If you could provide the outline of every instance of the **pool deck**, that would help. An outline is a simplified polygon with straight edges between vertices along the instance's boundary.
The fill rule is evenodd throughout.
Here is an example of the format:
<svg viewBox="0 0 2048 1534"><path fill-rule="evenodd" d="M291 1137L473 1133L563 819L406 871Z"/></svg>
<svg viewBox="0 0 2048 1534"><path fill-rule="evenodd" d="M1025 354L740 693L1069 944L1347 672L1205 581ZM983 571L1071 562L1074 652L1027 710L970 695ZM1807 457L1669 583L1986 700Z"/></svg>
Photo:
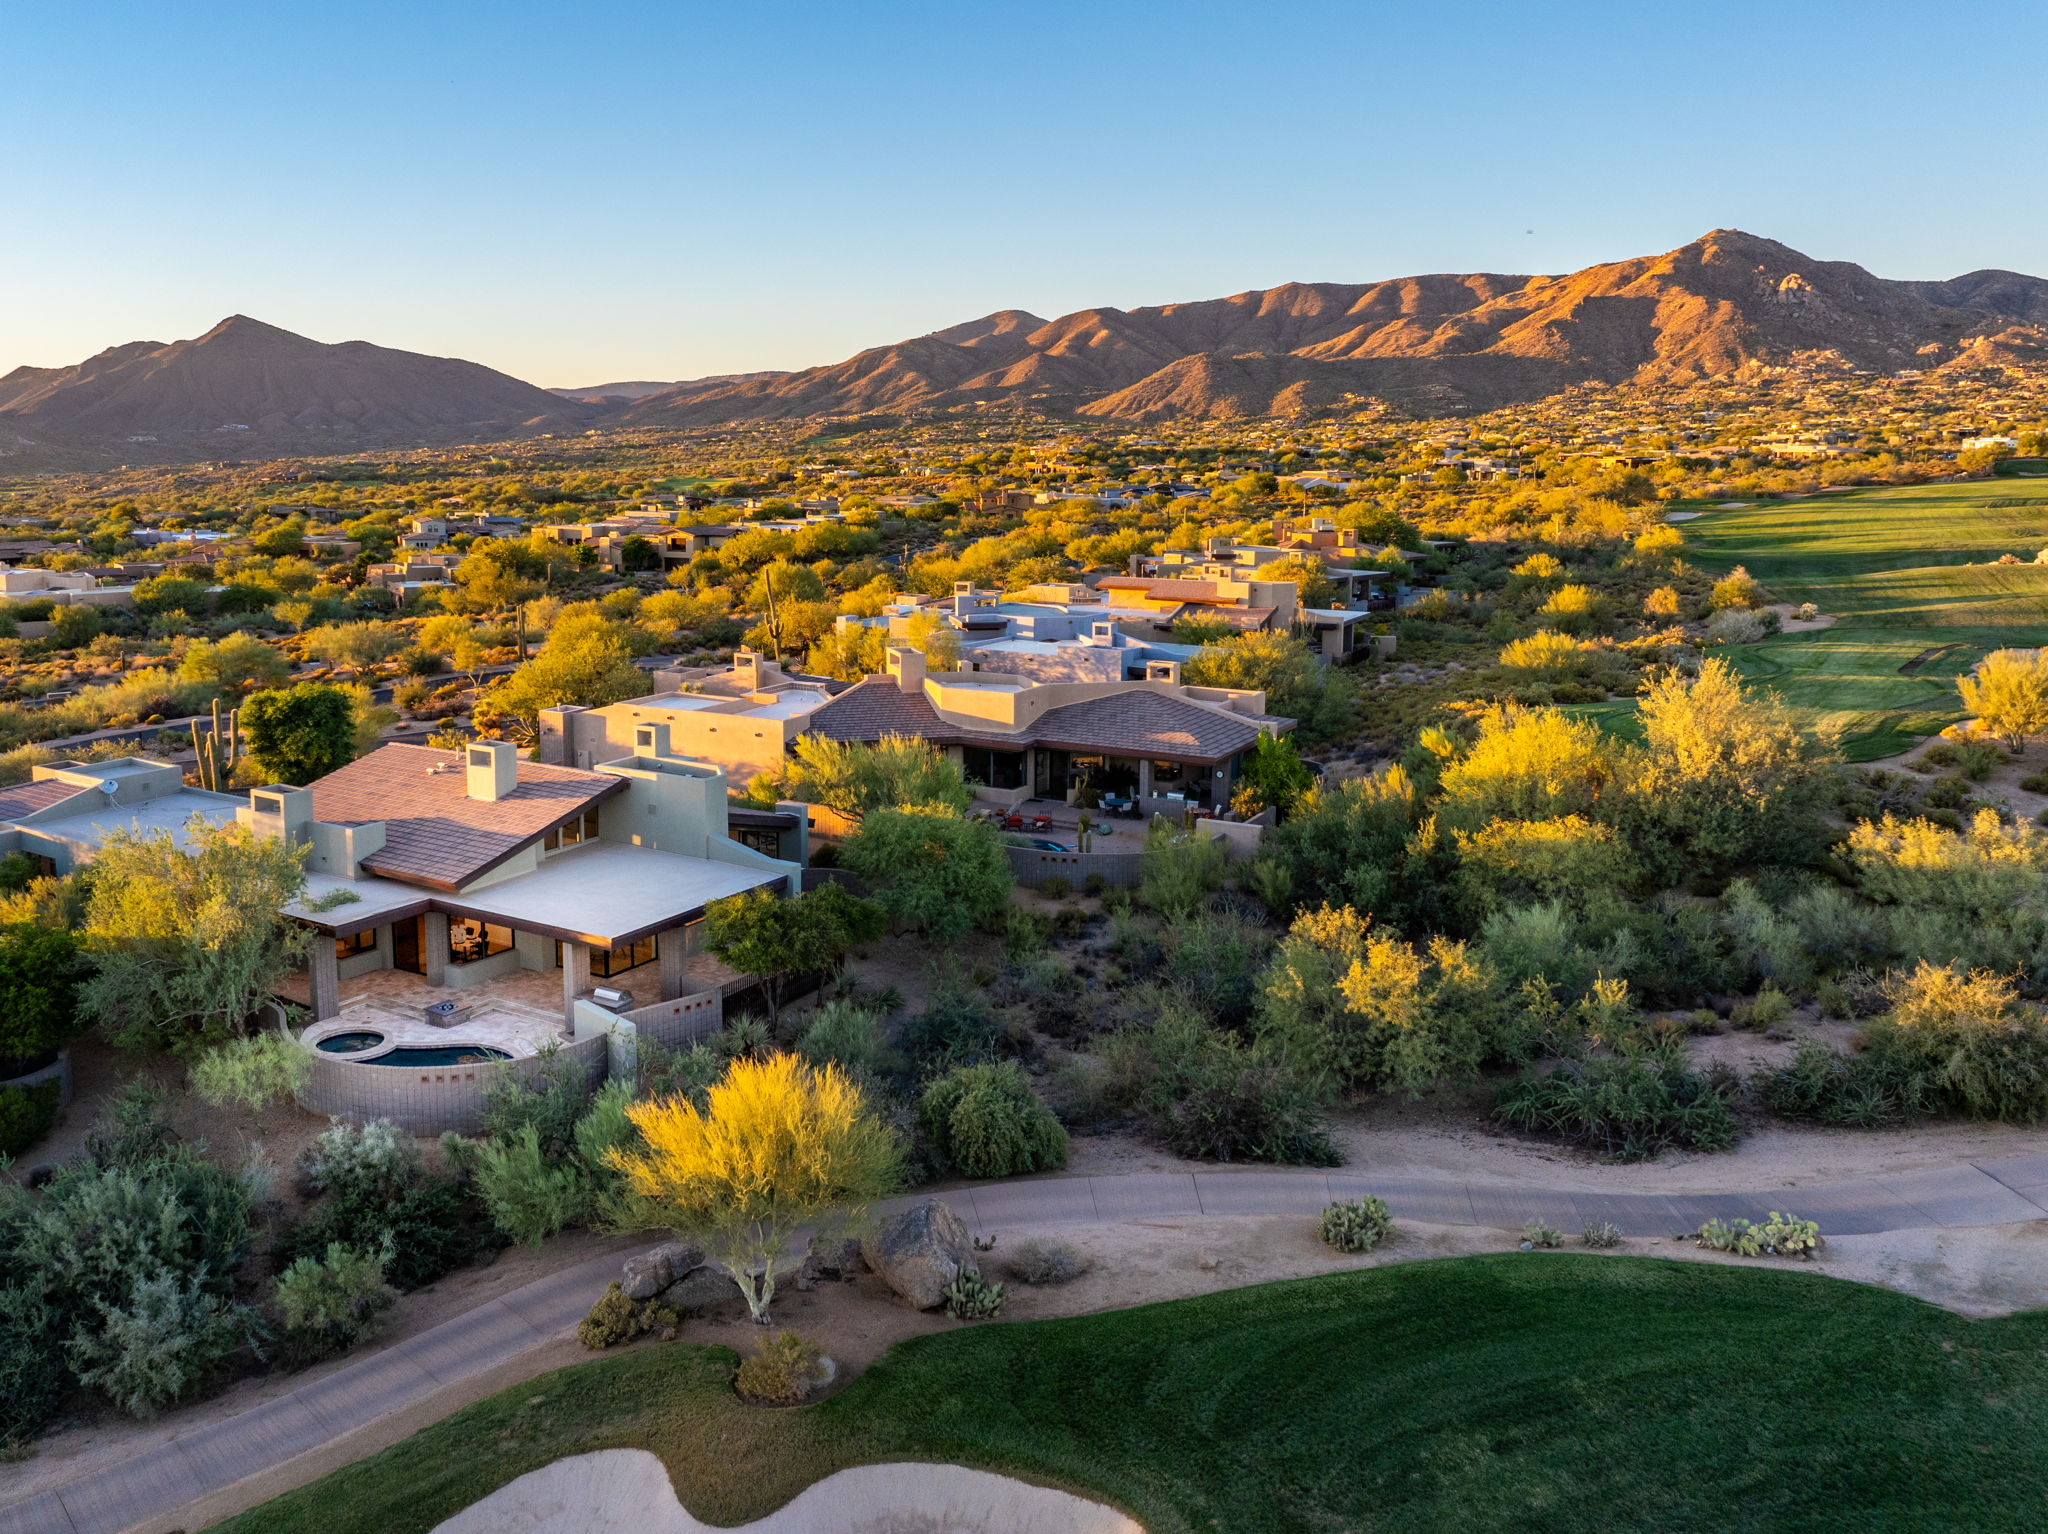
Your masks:
<svg viewBox="0 0 2048 1534"><path fill-rule="evenodd" d="M566 1038L558 1016L513 999L472 992L447 992L448 998L473 1008L469 1016L445 1029L425 1021L423 1000L408 1003L366 992L345 1000L337 1017L315 1024L302 1038L308 1048L333 1035L368 1031L383 1035L384 1044L358 1054L332 1054L332 1058L367 1062L391 1047L448 1048L478 1046L499 1050L516 1058L531 1056Z"/></svg>

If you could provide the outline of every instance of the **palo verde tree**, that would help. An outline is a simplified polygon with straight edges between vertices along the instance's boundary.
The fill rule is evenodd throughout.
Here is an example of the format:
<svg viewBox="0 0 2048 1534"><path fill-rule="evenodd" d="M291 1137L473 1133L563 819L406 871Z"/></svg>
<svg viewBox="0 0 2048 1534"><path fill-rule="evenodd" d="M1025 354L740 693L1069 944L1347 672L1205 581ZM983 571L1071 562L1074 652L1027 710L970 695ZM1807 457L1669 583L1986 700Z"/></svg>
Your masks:
<svg viewBox="0 0 2048 1534"><path fill-rule="evenodd" d="M929 742L913 737L887 735L874 745L836 741L813 733L798 738L780 788L792 799L827 806L857 821L878 810L923 806L965 811L973 796L960 766Z"/></svg>
<svg viewBox="0 0 2048 1534"><path fill-rule="evenodd" d="M621 1175L645 1220L701 1245L734 1278L756 1323L766 1325L779 1276L796 1259L790 1247L801 1228L828 1235L861 1218L869 1204L895 1190L902 1178L902 1149L893 1131L872 1111L861 1089L831 1064L815 1068L786 1052L757 1060L735 1059L722 1079L708 1088L701 1111L686 1095L630 1105L626 1111L644 1144L606 1152L606 1163Z"/></svg>
<svg viewBox="0 0 2048 1534"><path fill-rule="evenodd" d="M795 976L834 969L852 948L880 937L887 930L888 916L880 905L853 895L836 882L796 896L782 898L765 889L754 889L710 904L706 910L706 949L737 969L759 977L773 1017L778 1017L782 988Z"/></svg>
<svg viewBox="0 0 2048 1534"><path fill-rule="evenodd" d="M2002 649L1990 653L1973 674L1957 679L1963 704L1976 716L1983 729L2005 742L2014 751L2022 750L2027 741L2048 732L2048 652Z"/></svg>
<svg viewBox="0 0 2048 1534"><path fill-rule="evenodd" d="M356 751L356 714L354 702L345 690L329 684L301 683L287 689L258 691L241 706L240 722L247 736L248 754L269 781L304 786L352 761Z"/></svg>
<svg viewBox="0 0 2048 1534"><path fill-rule="evenodd" d="M194 819L181 848L166 831L148 835L119 829L107 838L95 861L83 935L96 969L80 991L83 1012L116 1044L190 1051L241 1034L280 976L304 962L312 935L280 912L306 890L302 849L239 825L216 826Z"/></svg>

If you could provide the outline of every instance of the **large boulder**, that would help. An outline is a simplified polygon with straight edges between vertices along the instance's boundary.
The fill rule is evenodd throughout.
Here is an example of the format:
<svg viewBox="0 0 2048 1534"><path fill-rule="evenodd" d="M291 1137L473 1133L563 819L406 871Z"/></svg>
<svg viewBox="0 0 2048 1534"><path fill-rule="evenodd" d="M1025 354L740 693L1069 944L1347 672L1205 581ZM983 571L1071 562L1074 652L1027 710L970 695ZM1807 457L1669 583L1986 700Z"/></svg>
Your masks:
<svg viewBox="0 0 2048 1534"><path fill-rule="evenodd" d="M660 1295L660 1303L678 1311L701 1312L724 1301L739 1301L742 1297L736 1282L723 1266L707 1261L680 1278Z"/></svg>
<svg viewBox="0 0 2048 1534"><path fill-rule="evenodd" d="M935 1308L944 1302L944 1292L970 1260L971 1240L967 1227L945 1203L932 1197L885 1219L862 1241L861 1252L868 1265L897 1293L920 1310Z"/></svg>
<svg viewBox="0 0 2048 1534"><path fill-rule="evenodd" d="M704 1265L707 1259L701 1250L687 1243L677 1241L663 1244L647 1252L625 1259L620 1288L627 1299L637 1302L652 1299Z"/></svg>

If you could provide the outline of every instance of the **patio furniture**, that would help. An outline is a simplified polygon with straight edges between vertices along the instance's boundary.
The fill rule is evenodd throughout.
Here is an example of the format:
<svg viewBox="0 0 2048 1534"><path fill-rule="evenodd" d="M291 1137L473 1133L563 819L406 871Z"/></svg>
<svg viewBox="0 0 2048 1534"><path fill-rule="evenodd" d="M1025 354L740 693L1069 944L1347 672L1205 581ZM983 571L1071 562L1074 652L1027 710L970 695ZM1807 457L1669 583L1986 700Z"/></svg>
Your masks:
<svg viewBox="0 0 2048 1534"><path fill-rule="evenodd" d="M1034 831L1046 831L1050 829L1053 823L1049 815L1037 814L1031 818L1030 829Z"/></svg>
<svg viewBox="0 0 2048 1534"><path fill-rule="evenodd" d="M1018 831L1023 830L1025 825L1024 818L1020 813L1012 812L1005 817L1003 824L1005 830Z"/></svg>

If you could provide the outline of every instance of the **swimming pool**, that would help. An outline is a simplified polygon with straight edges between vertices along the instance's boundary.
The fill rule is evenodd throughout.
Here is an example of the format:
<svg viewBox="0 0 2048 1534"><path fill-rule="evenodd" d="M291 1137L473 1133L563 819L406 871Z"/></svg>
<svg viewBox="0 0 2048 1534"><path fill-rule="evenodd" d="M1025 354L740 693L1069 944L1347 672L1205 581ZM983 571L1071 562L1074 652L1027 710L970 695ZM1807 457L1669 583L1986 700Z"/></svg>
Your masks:
<svg viewBox="0 0 2048 1534"><path fill-rule="evenodd" d="M400 1046L366 1058L359 1058L356 1063L404 1067L430 1067L502 1061L513 1058L509 1052L481 1045L447 1045L443 1046ZM385 1034L367 1031L335 1033L319 1040L315 1048L325 1053L353 1057L359 1057L385 1043Z"/></svg>
<svg viewBox="0 0 2048 1534"><path fill-rule="evenodd" d="M411 1067L444 1066L502 1061L513 1058L508 1052L484 1046L458 1046L398 1047L366 1060L363 1064Z"/></svg>

